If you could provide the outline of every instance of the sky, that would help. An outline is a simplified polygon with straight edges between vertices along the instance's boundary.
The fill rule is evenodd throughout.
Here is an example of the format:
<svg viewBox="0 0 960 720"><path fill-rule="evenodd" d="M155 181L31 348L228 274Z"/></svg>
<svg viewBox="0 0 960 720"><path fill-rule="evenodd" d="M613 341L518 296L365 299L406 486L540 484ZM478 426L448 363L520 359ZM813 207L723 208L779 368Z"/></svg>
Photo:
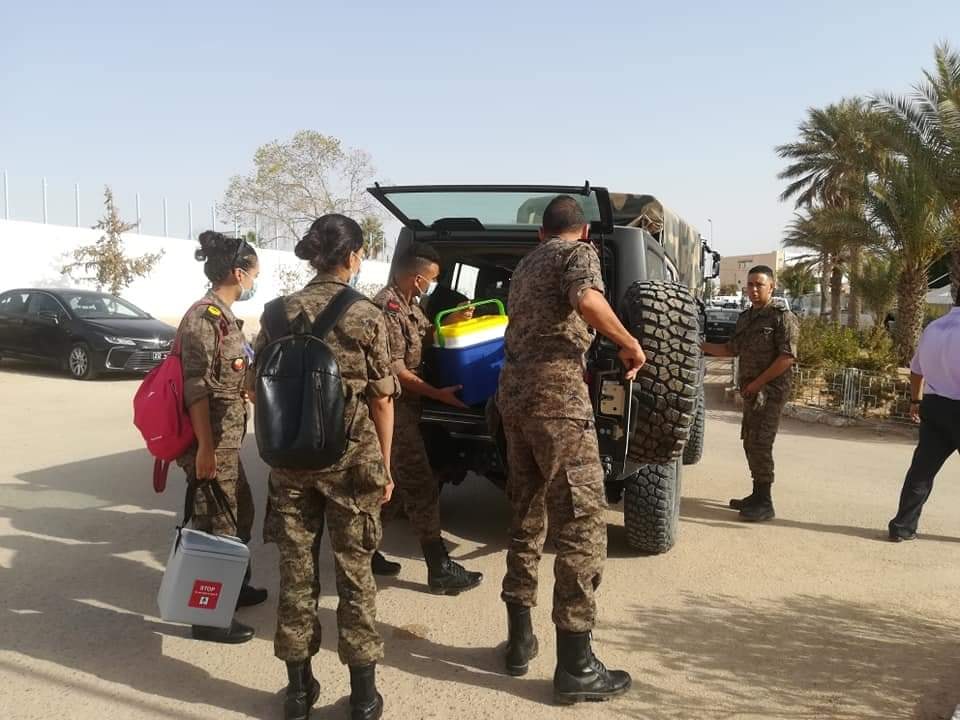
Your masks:
<svg viewBox="0 0 960 720"><path fill-rule="evenodd" d="M250 171L256 147L310 128L371 153L380 181L400 184L473 183L592 184L620 191L654 194L708 237L726 255L767 251L777 246L794 209L777 198L783 188L775 145L793 140L807 109L857 94L906 93L932 63L934 44L945 40L960 47L960 4L957 0L789 2L752 0L723 2L559 1L411 2L115 2L82 2L8 2L0 15L0 173L7 171L11 219L41 220L43 179L47 181L49 222L74 224L74 185L80 184L81 225L92 225L100 215L102 187L111 184L125 218L135 218L135 196L141 194L143 232L162 234L162 199L168 201L168 234L186 236L188 203L192 203L194 232L208 227L211 204L221 199L229 177Z"/></svg>

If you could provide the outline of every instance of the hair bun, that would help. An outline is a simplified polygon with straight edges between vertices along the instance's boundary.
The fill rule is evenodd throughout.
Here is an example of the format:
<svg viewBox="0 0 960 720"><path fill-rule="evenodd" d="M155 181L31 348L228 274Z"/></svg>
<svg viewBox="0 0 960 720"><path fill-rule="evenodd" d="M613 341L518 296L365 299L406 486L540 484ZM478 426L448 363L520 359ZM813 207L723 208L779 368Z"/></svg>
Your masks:
<svg viewBox="0 0 960 720"><path fill-rule="evenodd" d="M194 256L196 261L203 262L207 261L207 254L203 248L195 250Z"/></svg>
<svg viewBox="0 0 960 720"><path fill-rule="evenodd" d="M311 229L296 245L294 249L294 253L297 258L307 261L311 261L318 255L320 242L319 234L316 230Z"/></svg>

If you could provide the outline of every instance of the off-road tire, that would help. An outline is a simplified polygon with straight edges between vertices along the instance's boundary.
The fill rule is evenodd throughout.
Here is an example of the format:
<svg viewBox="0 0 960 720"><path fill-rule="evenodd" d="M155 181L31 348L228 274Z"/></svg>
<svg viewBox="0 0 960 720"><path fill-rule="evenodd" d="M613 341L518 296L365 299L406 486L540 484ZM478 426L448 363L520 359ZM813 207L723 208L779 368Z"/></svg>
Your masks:
<svg viewBox="0 0 960 720"><path fill-rule="evenodd" d="M639 341L648 360L635 381L633 395L634 419L628 454L629 459L638 464L665 465L680 457L696 417L698 392L701 386L700 315L696 300L687 287L674 283L652 281L635 283L626 292L621 309L626 326Z"/></svg>
<svg viewBox="0 0 960 720"><path fill-rule="evenodd" d="M624 524L628 543L631 548L645 554L661 554L670 550L676 542L679 530L679 513L680 509L682 462L678 459L666 465L646 465L625 481L623 500L624 506Z"/></svg>
<svg viewBox="0 0 960 720"><path fill-rule="evenodd" d="M695 465L702 459L704 442L705 424L705 395L703 386L701 383L697 406L696 415L686 444L683 451L683 465Z"/></svg>

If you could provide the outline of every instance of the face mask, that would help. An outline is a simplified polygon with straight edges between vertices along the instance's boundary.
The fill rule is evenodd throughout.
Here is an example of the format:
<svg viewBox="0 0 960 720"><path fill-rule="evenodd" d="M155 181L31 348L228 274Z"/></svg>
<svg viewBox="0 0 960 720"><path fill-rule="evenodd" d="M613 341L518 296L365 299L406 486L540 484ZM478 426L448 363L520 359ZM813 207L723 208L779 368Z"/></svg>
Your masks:
<svg viewBox="0 0 960 720"><path fill-rule="evenodd" d="M238 299L239 302L247 301L253 298L256 293L256 280L251 278L251 288L244 288L241 284L241 293ZM242 270L240 271L249 277L250 277L248 273Z"/></svg>
<svg viewBox="0 0 960 720"><path fill-rule="evenodd" d="M350 280L349 281L349 286L355 288L357 287L358 283L359 273L356 274L351 276Z"/></svg>
<svg viewBox="0 0 960 720"><path fill-rule="evenodd" d="M416 279L415 284L417 289L420 295L432 294L436 288L439 282L435 281L429 282L427 287L425 290L421 290L419 285L419 281Z"/></svg>

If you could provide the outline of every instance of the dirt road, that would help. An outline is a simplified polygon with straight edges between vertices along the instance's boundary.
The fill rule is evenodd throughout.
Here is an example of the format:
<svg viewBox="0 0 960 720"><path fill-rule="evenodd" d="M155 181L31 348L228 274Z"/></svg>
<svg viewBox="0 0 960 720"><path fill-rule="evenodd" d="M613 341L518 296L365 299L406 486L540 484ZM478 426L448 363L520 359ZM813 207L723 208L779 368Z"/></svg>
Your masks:
<svg viewBox="0 0 960 720"><path fill-rule="evenodd" d="M895 545L882 540L913 446L910 438L787 422L777 444L776 522L759 526L740 524L725 502L748 489L736 413L715 403L709 414L704 463L685 472L681 541L667 556L635 558L626 546L619 507L609 509L609 549L595 645L607 665L630 669L635 680L631 694L615 702L560 711L550 704L554 643L549 617L551 557L544 558L540 606L534 612L542 650L526 679L511 679L498 672L506 619L498 595L503 570L506 506L499 492L479 477L443 492L443 514L453 554L486 573L483 586L459 598L438 598L422 592L427 578L406 525L387 527L384 550L405 563L401 577L381 583L379 616L388 651L379 676L389 718L575 718L945 718L960 701L960 459L951 458L925 514L919 541ZM151 464L130 421L134 381L79 383L5 362L0 368L0 712L2 718L279 718L285 668L271 655L277 580L275 548L254 546L254 577L272 591L267 605L241 612L241 619L258 627L258 639L240 647L226 647L190 641L184 628L159 621L154 600L181 499L176 471L164 496L152 493L149 474ZM347 674L337 661L332 570L326 543L321 616L326 635L314 668L324 687L314 718L346 718ZM262 515L265 475L250 437L243 453Z"/></svg>

